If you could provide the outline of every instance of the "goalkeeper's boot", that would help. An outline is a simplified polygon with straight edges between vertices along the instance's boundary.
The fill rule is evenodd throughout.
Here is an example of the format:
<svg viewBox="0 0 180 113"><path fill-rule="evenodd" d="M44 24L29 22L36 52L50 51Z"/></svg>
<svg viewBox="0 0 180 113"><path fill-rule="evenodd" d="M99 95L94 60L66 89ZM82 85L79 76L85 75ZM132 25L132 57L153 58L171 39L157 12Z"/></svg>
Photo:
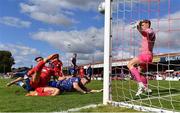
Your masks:
<svg viewBox="0 0 180 113"><path fill-rule="evenodd" d="M136 96L138 96L143 93L145 87L142 82L139 82L138 85L138 90L136 94Z"/></svg>
<svg viewBox="0 0 180 113"><path fill-rule="evenodd" d="M152 90L146 87L145 89L144 89L147 94L150 95L152 94Z"/></svg>

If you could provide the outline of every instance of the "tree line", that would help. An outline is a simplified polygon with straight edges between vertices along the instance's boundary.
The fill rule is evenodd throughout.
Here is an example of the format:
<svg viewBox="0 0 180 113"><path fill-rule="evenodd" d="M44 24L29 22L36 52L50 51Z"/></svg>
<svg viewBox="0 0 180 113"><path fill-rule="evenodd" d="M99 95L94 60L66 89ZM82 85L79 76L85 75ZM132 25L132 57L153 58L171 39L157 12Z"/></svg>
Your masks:
<svg viewBox="0 0 180 113"><path fill-rule="evenodd" d="M0 73L6 73L11 71L12 64L13 66L15 64L14 59L10 51L0 50Z"/></svg>

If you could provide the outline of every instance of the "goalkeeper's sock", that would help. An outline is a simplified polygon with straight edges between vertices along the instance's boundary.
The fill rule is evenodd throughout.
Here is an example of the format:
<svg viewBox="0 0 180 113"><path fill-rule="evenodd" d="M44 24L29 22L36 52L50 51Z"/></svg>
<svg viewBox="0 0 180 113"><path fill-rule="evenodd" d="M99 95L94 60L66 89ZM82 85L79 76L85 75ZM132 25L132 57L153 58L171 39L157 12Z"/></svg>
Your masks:
<svg viewBox="0 0 180 113"><path fill-rule="evenodd" d="M141 81L146 88L147 86L147 78L145 76L141 75L140 79L141 77Z"/></svg>
<svg viewBox="0 0 180 113"><path fill-rule="evenodd" d="M134 67L130 69L130 71L135 78L137 82L141 82L141 76L137 68Z"/></svg>

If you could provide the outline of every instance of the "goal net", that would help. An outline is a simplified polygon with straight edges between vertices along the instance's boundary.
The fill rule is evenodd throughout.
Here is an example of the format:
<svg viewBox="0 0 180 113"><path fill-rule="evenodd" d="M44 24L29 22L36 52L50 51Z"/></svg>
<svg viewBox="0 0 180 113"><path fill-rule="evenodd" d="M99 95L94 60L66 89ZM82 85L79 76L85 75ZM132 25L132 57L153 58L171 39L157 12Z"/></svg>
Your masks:
<svg viewBox="0 0 180 113"><path fill-rule="evenodd" d="M109 103L116 106L123 106L143 111L166 112L176 112L180 111L180 45L180 37L179 39L180 31L180 7L177 5L180 1L176 0L105 0L105 20L104 61L104 85L103 102L104 104ZM156 37L153 53L153 59L152 63L146 63L146 71L140 71L141 75L147 78L148 82L148 86L152 91L152 93L144 91L141 95L135 96L138 90L138 86L131 73L127 67L128 62L133 58L139 55L140 51L139 52L140 45L141 47L142 36L137 29L137 23L142 20L147 19L151 21L151 27L155 33Z"/></svg>

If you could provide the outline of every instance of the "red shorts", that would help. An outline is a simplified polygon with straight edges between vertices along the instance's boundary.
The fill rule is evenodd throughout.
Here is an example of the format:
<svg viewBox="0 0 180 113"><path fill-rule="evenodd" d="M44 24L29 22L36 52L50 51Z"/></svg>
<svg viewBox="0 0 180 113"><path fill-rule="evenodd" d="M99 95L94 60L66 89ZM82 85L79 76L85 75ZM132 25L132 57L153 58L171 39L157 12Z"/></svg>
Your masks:
<svg viewBox="0 0 180 113"><path fill-rule="evenodd" d="M39 87L34 90L38 93L43 93L44 89L43 87Z"/></svg>
<svg viewBox="0 0 180 113"><path fill-rule="evenodd" d="M140 54L138 57L138 58L140 61L140 67L144 69L147 69L148 63L151 63L153 58L153 55L151 54Z"/></svg>
<svg viewBox="0 0 180 113"><path fill-rule="evenodd" d="M52 92L51 90L45 91L44 92L44 87L39 87L34 90L38 93L38 96L49 96L53 93Z"/></svg>

